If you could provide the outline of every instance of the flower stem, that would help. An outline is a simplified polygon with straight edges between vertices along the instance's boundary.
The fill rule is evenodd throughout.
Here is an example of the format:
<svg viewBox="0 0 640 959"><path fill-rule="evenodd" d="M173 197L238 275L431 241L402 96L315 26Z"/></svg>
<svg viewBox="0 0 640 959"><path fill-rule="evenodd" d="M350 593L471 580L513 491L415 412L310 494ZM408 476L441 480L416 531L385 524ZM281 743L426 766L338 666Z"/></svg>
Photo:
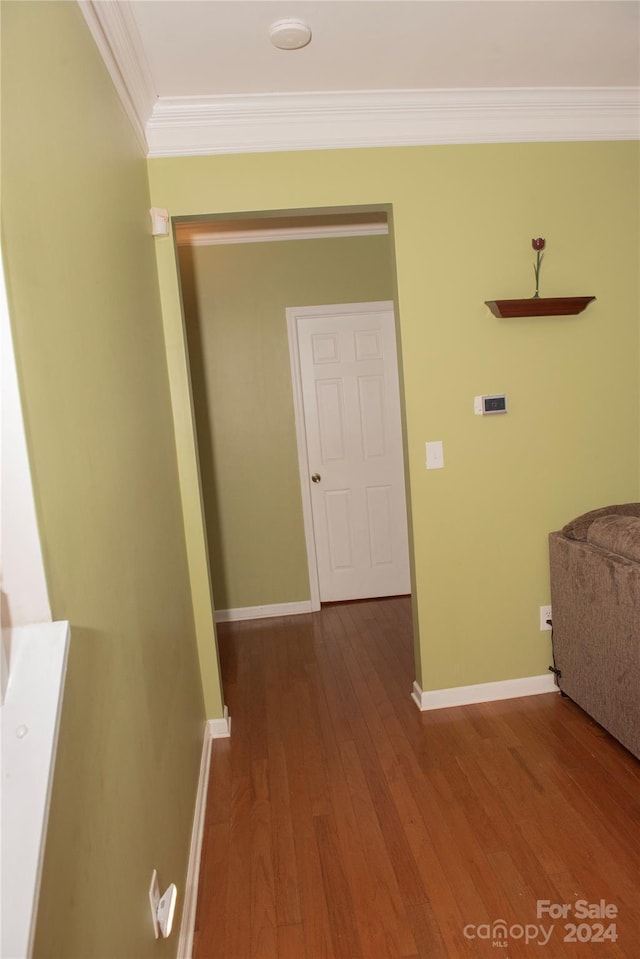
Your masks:
<svg viewBox="0 0 640 959"><path fill-rule="evenodd" d="M536 263L534 266L535 282L535 292L532 298L539 298L539 278L541 263L544 254L537 250Z"/></svg>

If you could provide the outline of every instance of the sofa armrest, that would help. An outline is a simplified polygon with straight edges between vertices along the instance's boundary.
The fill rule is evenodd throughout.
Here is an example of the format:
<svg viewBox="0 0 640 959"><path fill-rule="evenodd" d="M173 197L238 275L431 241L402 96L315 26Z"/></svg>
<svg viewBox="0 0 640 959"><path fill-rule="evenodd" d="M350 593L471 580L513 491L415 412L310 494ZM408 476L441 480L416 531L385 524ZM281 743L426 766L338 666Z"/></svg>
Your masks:
<svg viewBox="0 0 640 959"><path fill-rule="evenodd" d="M560 670L558 687L640 759L640 564L589 543L568 538L560 531L549 535L551 578L551 599L553 611L553 638L556 667Z"/></svg>

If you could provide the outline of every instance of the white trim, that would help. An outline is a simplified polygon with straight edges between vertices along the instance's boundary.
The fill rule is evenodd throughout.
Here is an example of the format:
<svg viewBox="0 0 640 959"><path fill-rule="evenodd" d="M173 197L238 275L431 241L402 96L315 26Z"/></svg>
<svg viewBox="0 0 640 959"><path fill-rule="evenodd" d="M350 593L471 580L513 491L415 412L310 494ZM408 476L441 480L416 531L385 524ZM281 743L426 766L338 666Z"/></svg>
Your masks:
<svg viewBox="0 0 640 959"><path fill-rule="evenodd" d="M211 759L211 739L230 736L231 721L228 715L228 708L224 706L224 718L206 721L204 728L203 741L189 854L182 915L177 953L178 959L191 959L195 926L201 854L203 840Z"/></svg>
<svg viewBox="0 0 640 959"><path fill-rule="evenodd" d="M302 308L290 307L285 310L288 338L292 388L294 407L294 417L303 520L312 611L318 611L321 607L318 569L309 480L309 471L304 412L297 321Z"/></svg>
<svg viewBox="0 0 640 959"><path fill-rule="evenodd" d="M157 98L151 73L133 14L128 3L108 2L101 0L78 0L79 6L145 154L147 150L146 126Z"/></svg>
<svg viewBox="0 0 640 959"><path fill-rule="evenodd" d="M2 492L0 499L0 581L2 588L2 668L0 683L2 702L4 698L10 665L10 631L7 627L25 626L43 622L51 622L52 618L35 509L32 479L26 443L23 412L17 377L15 356L1 252L0 250L0 488Z"/></svg>
<svg viewBox="0 0 640 959"><path fill-rule="evenodd" d="M640 138L640 87L505 88L347 91L187 97L161 97L156 101L146 128L150 157L158 157L385 146L548 141L631 140Z"/></svg>
<svg viewBox="0 0 640 959"><path fill-rule="evenodd" d="M414 681L412 688L411 697L414 701L418 707L418 708L422 710L422 700L423 694L422 690L417 681Z"/></svg>
<svg viewBox="0 0 640 959"><path fill-rule="evenodd" d="M416 681L413 685L412 698L421 711L509 699L558 691L552 674L541 675L502 681L434 690L423 691Z"/></svg>
<svg viewBox="0 0 640 959"><path fill-rule="evenodd" d="M176 241L178 246L205 246L263 242L352 237L358 237L388 234L388 223L364 223L344 225L293 227L274 229L257 229L229 230L211 232L191 233L179 226L176 230Z"/></svg>
<svg viewBox="0 0 640 959"><path fill-rule="evenodd" d="M2 883L2 924L0 940L0 955L6 957L31 957L34 939L61 715L63 703L70 638L69 622L59 622L4 627L11 633L11 673L5 701L2 707L1 739L2 775L0 793L2 844L0 852Z"/></svg>
<svg viewBox="0 0 640 959"><path fill-rule="evenodd" d="M158 97L133 13L128 3L77 0L139 140L149 157L157 157L384 146L506 142L619 140L640 139L640 87L589 87L465 88L304 92L183 97Z"/></svg>
<svg viewBox="0 0 640 959"><path fill-rule="evenodd" d="M314 608L311 601L296 602L245 607L222 610L216 610L215 617L217 622L229 622L305 614L312 612ZM319 604L315 609L321 608Z"/></svg>
<svg viewBox="0 0 640 959"><path fill-rule="evenodd" d="M228 707L225 705L223 709L223 718L213 719L207 721L207 728L211 739L224 738L230 737L231 733L231 718L228 713Z"/></svg>
<svg viewBox="0 0 640 959"><path fill-rule="evenodd" d="M178 959L191 959L195 924L200 865L204 828L211 756L211 738L208 723L205 723L199 776L197 788L187 873L185 884L183 907L177 953Z"/></svg>

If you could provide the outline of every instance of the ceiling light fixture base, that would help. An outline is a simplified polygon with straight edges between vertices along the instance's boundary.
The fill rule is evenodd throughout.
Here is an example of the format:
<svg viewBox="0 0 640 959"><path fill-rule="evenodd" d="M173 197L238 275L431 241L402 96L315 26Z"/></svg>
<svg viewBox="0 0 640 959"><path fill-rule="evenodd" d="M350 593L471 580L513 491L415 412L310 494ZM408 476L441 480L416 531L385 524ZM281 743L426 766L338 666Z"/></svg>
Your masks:
<svg viewBox="0 0 640 959"><path fill-rule="evenodd" d="M310 27L301 20L293 18L286 18L274 22L269 29L269 36L272 44L278 49L289 50L299 49L309 44L312 35Z"/></svg>

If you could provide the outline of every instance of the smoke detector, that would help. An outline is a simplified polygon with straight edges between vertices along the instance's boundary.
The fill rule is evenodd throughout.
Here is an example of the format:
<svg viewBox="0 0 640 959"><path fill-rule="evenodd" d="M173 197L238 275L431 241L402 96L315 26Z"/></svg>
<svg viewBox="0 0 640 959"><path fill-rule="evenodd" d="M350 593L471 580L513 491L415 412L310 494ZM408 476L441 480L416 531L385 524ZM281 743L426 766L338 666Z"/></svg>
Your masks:
<svg viewBox="0 0 640 959"><path fill-rule="evenodd" d="M285 50L299 49L309 44L312 35L310 27L300 19L290 18L286 18L274 22L269 29L269 36L272 44L277 48Z"/></svg>

